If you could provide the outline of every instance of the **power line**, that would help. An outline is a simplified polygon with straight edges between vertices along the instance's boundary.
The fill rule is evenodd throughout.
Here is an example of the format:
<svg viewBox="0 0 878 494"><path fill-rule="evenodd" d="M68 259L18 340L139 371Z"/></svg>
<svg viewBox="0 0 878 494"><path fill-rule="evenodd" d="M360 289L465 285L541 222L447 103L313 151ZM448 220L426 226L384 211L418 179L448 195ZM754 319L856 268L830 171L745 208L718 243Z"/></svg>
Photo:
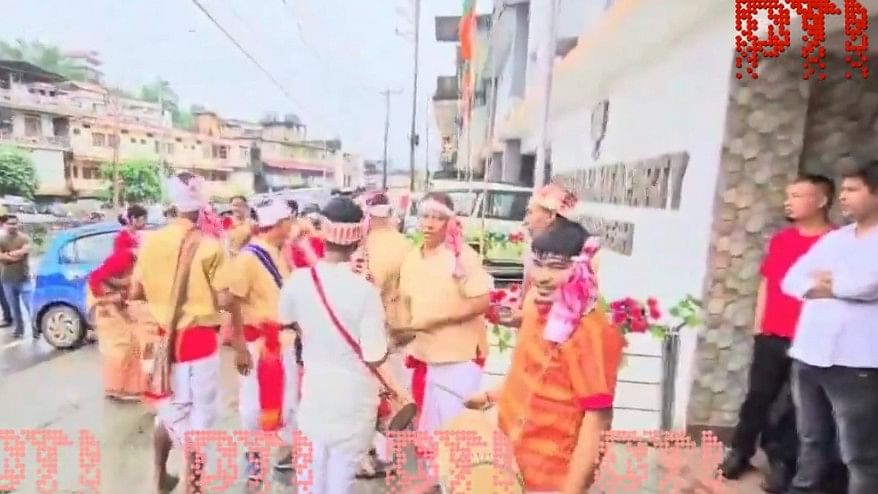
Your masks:
<svg viewBox="0 0 878 494"><path fill-rule="evenodd" d="M298 106L303 107L278 80L252 55L230 34L198 0L191 0L208 18L239 50L243 54L266 75L271 82L289 99Z"/></svg>

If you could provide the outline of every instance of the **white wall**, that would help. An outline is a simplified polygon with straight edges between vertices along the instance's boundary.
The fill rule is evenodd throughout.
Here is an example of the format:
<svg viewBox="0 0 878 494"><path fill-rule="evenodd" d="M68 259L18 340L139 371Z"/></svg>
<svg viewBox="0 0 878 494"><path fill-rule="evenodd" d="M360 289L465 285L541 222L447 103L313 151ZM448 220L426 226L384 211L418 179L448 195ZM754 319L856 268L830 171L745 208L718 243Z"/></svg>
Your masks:
<svg viewBox="0 0 878 494"><path fill-rule="evenodd" d="M688 293L701 298L706 270L714 198L724 127L733 46L726 24L713 23L670 46L656 63L633 67L614 81L603 81L609 103L608 127L598 165L654 157L668 152L688 151L690 158L683 185L682 204L678 211L647 209L587 202L588 214L611 219L630 221L635 225L633 252L630 257L606 251L601 254L600 279L604 295L610 299L628 296L639 298L658 297L666 309ZM554 118L550 129L555 173L596 165L591 159L590 118L594 101L583 101L580 107ZM684 427L696 335L689 331L682 341L675 402L675 427ZM619 384L616 406L660 409L660 393L655 385ZM627 380L659 379L661 368L657 359L631 357L620 378ZM613 426L620 429L657 428L658 414L619 410ZM631 338L628 352L659 355L659 343L649 337Z"/></svg>
<svg viewBox="0 0 878 494"><path fill-rule="evenodd" d="M39 186L38 193L49 195L62 195L68 193L65 175L64 174L64 152L59 150L39 149L34 149L30 151L30 156L34 166L35 173Z"/></svg>

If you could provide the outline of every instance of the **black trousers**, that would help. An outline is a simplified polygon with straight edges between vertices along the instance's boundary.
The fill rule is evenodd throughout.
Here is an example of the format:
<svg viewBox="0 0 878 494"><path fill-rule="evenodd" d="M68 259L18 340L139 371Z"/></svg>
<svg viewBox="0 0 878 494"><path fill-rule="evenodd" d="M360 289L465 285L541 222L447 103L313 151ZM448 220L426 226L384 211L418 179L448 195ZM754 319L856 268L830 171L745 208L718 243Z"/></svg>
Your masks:
<svg viewBox="0 0 878 494"><path fill-rule="evenodd" d="M731 447L741 455L748 458L755 454L758 438L762 448L771 461L783 461L793 468L796 460L798 445L796 430L795 411L789 387L791 360L787 354L790 344L790 340L776 336L758 335L754 338L754 353L749 376L749 387L739 414L739 420L732 439Z"/></svg>
<svg viewBox="0 0 878 494"><path fill-rule="evenodd" d="M836 366L825 368L812 366L796 360L792 365L792 388L797 411L797 427L799 432L800 448L796 475L793 481L791 492L800 493L818 492L827 474L831 472L837 437L842 461L847 468L848 494L878 494L878 368L855 368Z"/></svg>

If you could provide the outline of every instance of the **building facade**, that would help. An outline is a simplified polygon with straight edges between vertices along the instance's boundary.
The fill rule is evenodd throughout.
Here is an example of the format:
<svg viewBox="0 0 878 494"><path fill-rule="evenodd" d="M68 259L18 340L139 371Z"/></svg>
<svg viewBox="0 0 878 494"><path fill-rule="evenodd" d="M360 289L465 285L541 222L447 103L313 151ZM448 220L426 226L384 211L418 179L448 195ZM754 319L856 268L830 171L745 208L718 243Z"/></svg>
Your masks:
<svg viewBox="0 0 878 494"><path fill-rule="evenodd" d="M552 80L547 133L552 176L573 188L588 210L582 224L602 239L600 283L606 299L657 297L666 309L689 294L703 301L703 324L683 331L677 355L662 355L662 344L648 336L630 335L627 362L620 375L614 427L621 429L655 429L661 425L662 398L673 403L671 427L718 431L721 438L734 424L747 386L759 266L768 238L785 224L782 207L784 186L802 171L835 175L837 166L852 159L875 158L874 140L878 127L878 86L857 74L846 80L844 25L842 15L826 18L826 80L804 80L801 55L801 21L793 14L790 28L793 45L779 58L760 61L757 80L735 67L735 11L733 2L693 2L682 0L597 2L562 0L556 46L547 46L549 2L496 2L490 50L497 55L491 73L496 76L496 107L486 151L502 169L488 174L493 179L527 184L532 183L534 154L541 141L540 111L545 93L538 71L541 54L552 53ZM669 359L676 372L672 383L662 382L662 359ZM878 1L862 2L870 12L878 12Z"/></svg>
<svg viewBox="0 0 878 494"><path fill-rule="evenodd" d="M25 62L3 61L0 65L0 144L13 146L30 153L39 182L38 199L98 198L108 188L101 169L130 160L149 160L169 169L186 169L204 177L211 195L217 199L226 199L233 195L308 185L357 186L363 181L362 160L341 150L341 142L308 140L306 126L292 115L282 119L270 118L258 123L222 118L211 112L196 113L194 129L180 129L173 126L170 112L163 110L160 104L140 100L108 89L95 82L70 81ZM93 54L83 53L81 61L98 71Z"/></svg>

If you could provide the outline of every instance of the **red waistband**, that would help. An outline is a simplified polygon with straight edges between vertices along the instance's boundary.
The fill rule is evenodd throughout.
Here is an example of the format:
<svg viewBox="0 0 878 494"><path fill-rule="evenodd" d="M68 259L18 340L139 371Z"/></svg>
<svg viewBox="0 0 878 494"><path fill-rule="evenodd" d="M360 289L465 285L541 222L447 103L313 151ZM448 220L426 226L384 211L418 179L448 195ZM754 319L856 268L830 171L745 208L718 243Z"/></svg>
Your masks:
<svg viewBox="0 0 878 494"><path fill-rule="evenodd" d="M175 362L181 363L194 361L211 356L218 351L219 345L218 333L219 327L215 326L188 326L177 331L177 352ZM159 335L165 335L167 331L163 328L159 328Z"/></svg>
<svg viewBox="0 0 878 494"><path fill-rule="evenodd" d="M273 322L264 322L258 325L245 324L243 327L244 337L247 342L251 343L263 337L265 338L265 348L271 351L279 351L280 347L280 332L282 327L279 323Z"/></svg>

